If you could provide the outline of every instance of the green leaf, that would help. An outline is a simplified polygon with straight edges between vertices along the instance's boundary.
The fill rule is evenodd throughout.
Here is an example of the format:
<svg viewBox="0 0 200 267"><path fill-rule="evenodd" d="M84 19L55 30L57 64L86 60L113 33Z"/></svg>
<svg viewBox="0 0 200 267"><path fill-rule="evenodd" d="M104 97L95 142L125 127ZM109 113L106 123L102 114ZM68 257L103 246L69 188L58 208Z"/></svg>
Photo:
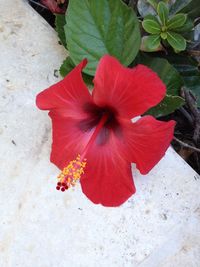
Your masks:
<svg viewBox="0 0 200 267"><path fill-rule="evenodd" d="M75 65L70 57L67 57L63 62L59 70L61 76L64 77L70 72L74 69ZM92 86L93 86L92 79L93 81L93 77L89 75L82 73L82 76L84 81L89 87Z"/></svg>
<svg viewBox="0 0 200 267"><path fill-rule="evenodd" d="M55 14L56 18L55 19L56 30L58 34L58 36L61 42L65 48L67 47L66 38L65 36L64 27L66 23L65 19L65 15L61 14Z"/></svg>
<svg viewBox="0 0 200 267"><path fill-rule="evenodd" d="M200 0L192 0L190 3L181 10L180 11L180 12L185 13L187 13L190 18L194 20L199 17L200 17Z"/></svg>
<svg viewBox="0 0 200 267"><path fill-rule="evenodd" d="M139 13L143 18L149 14L156 15L157 6L160 1L161 0L141 0L135 1L137 0L131 0L137 2L137 9ZM173 5L174 1L175 0L164 0L163 2L167 3L167 6L170 7Z"/></svg>
<svg viewBox="0 0 200 267"><path fill-rule="evenodd" d="M166 25L168 19L169 11L168 7L167 6L164 2L160 1L162 2L159 2L157 8L157 12L161 21L164 26Z"/></svg>
<svg viewBox="0 0 200 267"><path fill-rule="evenodd" d="M192 29L193 31L194 25L193 21L189 18L188 18L183 26L179 27L177 27L175 31L179 33L183 33L181 34L185 36L187 34L191 33Z"/></svg>
<svg viewBox="0 0 200 267"><path fill-rule="evenodd" d="M157 8L157 4L158 4L156 0L147 0L147 1L155 10Z"/></svg>
<svg viewBox="0 0 200 267"><path fill-rule="evenodd" d="M182 13L186 13L190 18L194 20L195 19L198 17L200 17L200 0L176 0L172 6L171 6L170 10L170 14Z"/></svg>
<svg viewBox="0 0 200 267"><path fill-rule="evenodd" d="M183 83L183 82L182 78L178 72L166 59L153 57L148 56L144 53L140 53L137 57L135 62L138 64L143 64L149 67L158 74L158 75L165 84L167 88L167 94L170 95L175 95L175 96L179 95L180 88L182 87Z"/></svg>
<svg viewBox="0 0 200 267"><path fill-rule="evenodd" d="M170 7L170 14L173 14L180 13L183 8L184 8L192 2L192 0L176 0L175 2L174 0L174 4Z"/></svg>
<svg viewBox="0 0 200 267"><path fill-rule="evenodd" d="M200 109L200 74L198 73L192 72L194 73L189 76L185 76L184 79L184 81L186 85L186 90L191 90L193 92L197 99L197 104Z"/></svg>
<svg viewBox="0 0 200 267"><path fill-rule="evenodd" d="M180 51L184 51L186 48L186 41L180 34L172 32L168 31L170 32L167 32L167 40L170 45L174 48L174 50Z"/></svg>
<svg viewBox="0 0 200 267"><path fill-rule="evenodd" d="M152 108L146 113L152 115L156 117L166 116L166 115L170 114L175 111L175 110L179 108L185 103L183 98L182 98L178 96L174 96L166 95L164 99L155 107Z"/></svg>
<svg viewBox="0 0 200 267"><path fill-rule="evenodd" d="M174 66L179 72L182 76L184 82L185 88L192 91L197 98L197 103L200 108L200 72L198 68L198 62L193 58L187 55L177 55L175 56L169 57L170 61L172 62Z"/></svg>
<svg viewBox="0 0 200 267"><path fill-rule="evenodd" d="M156 49L159 47L160 43L160 39L161 40L159 35L149 35L151 36L147 36L144 40L143 47L144 45L144 50L148 52L152 52L157 50Z"/></svg>
<svg viewBox="0 0 200 267"><path fill-rule="evenodd" d="M167 88L167 94L166 96L161 103L149 110L147 113L157 117L163 116L171 113L178 108L184 104L184 103L183 99L179 97L179 91L183 84L183 82L182 78L178 72L166 59L160 58L150 57L143 53L140 53L137 57L135 61L135 64L143 64L147 66L157 73L158 75L165 84Z"/></svg>
<svg viewBox="0 0 200 267"><path fill-rule="evenodd" d="M185 24L187 17L187 15L185 14L178 14L174 16L167 22L167 29L171 29L169 30L174 29L180 28Z"/></svg>
<svg viewBox="0 0 200 267"><path fill-rule="evenodd" d="M84 70L84 72L91 75L95 74L96 67L100 58L105 54L109 54L114 56L119 59L121 63L127 66L133 61L139 50L141 40L138 20L133 10L126 5L122 1L110 0L103 0L99 1L93 0L75 0L69 1L68 10L67 8L65 31L69 53L71 58L76 65L84 58L87 58L89 63Z"/></svg>
<svg viewBox="0 0 200 267"><path fill-rule="evenodd" d="M70 57L67 57L63 62L59 70L61 76L64 77L75 67L75 65L71 59Z"/></svg>
<svg viewBox="0 0 200 267"><path fill-rule="evenodd" d="M155 15L156 15L156 11L155 10L152 6L153 5L147 2L149 1L145 0L138 0L137 4L137 8L140 15L144 18L146 16L150 14Z"/></svg>
<svg viewBox="0 0 200 267"><path fill-rule="evenodd" d="M161 29L161 27L156 17L151 15L151 17L149 16L143 20L142 25L146 32L153 34L157 34L160 33Z"/></svg>

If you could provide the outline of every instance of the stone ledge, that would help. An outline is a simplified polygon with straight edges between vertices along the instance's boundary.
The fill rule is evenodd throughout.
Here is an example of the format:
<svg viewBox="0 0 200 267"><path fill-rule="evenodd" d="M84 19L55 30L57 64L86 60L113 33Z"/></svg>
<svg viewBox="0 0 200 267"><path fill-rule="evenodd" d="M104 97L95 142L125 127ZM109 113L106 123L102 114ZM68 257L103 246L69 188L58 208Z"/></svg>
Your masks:
<svg viewBox="0 0 200 267"><path fill-rule="evenodd" d="M1 190L0 199L1 226L0 237L0 267L12 267L19 266L30 267L34 265L38 267L64 267L68 266L79 267L107 266L118 267L147 267L198 267L200 260L200 209L199 205L200 183L199 177L171 148L167 151L166 155L156 167L146 176L140 175L133 166L133 172L138 192L122 206L118 208L106 208L94 205L82 194L79 186L74 190L62 194L54 190L55 180L58 170L49 161L49 157L51 137L51 126L48 116L35 108L35 97L38 92L59 80L54 75L54 69L58 69L67 54L59 44L55 33L43 19L29 7L25 1L0 0L0 48L1 52L0 59L1 68L0 79L1 90L0 105L0 163Z"/></svg>

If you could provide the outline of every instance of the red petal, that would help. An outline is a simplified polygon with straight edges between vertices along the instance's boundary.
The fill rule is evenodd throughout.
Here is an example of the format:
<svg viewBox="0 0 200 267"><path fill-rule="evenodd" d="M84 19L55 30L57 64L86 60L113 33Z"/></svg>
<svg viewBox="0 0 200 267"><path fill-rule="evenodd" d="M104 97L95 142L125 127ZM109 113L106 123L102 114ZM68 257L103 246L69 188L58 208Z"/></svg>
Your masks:
<svg viewBox="0 0 200 267"><path fill-rule="evenodd" d="M100 203L105 206L119 206L129 198L135 192L135 188L131 172L131 163L123 159L120 154L120 144L111 132L109 136L109 141L103 145L99 145L98 138L96 141L91 147L86 156L87 160L87 163L84 176L81 179L82 190L89 199L95 203ZM52 119L53 129L53 140L51 156L51 161L61 169L67 166L69 162L77 157L82 152L89 140L92 134L92 131L86 132L81 131L79 127L81 121L70 118L63 117L59 115L55 111L51 111L49 115Z"/></svg>
<svg viewBox="0 0 200 267"><path fill-rule="evenodd" d="M79 127L80 121L81 120L70 118L66 118L59 115L55 111L51 111L49 114L52 120L53 134L53 139L51 155L51 162L53 162L58 168L62 169L67 166L69 162L77 157L77 155L81 153L88 142L91 135L91 133L89 132L82 132Z"/></svg>
<svg viewBox="0 0 200 267"><path fill-rule="evenodd" d="M124 130L126 141L126 147L125 152L128 159L132 162L136 163L136 167L139 169L142 174L147 174L160 160L163 157L173 138L174 129L175 125L175 121L164 122L156 120L151 116L145 116L137 121L136 123L127 123L124 126L125 132Z"/></svg>
<svg viewBox="0 0 200 267"><path fill-rule="evenodd" d="M163 98L165 96L166 88L165 86L158 76L152 70L145 66L139 65L133 69L127 68L123 66L114 58L110 56L106 55L101 59L97 69L96 74L94 80L94 86L93 97L96 104L101 106L106 105L112 106L119 111L120 116L125 117L132 118L142 114L150 108L154 106L160 102Z"/></svg>
<svg viewBox="0 0 200 267"><path fill-rule="evenodd" d="M41 0L41 3L47 7L52 13L64 13L64 10L63 10L59 7L57 2L54 0Z"/></svg>
<svg viewBox="0 0 200 267"><path fill-rule="evenodd" d="M125 202L136 190L134 184L131 171L131 163L123 159L120 154L119 144L113 134L110 133L109 140L106 144L102 145L98 145L98 142L94 143L89 151L86 156L87 160L87 163L84 176L81 179L82 191L90 200L96 204L100 204L111 207L118 206Z"/></svg>
<svg viewBox="0 0 200 267"><path fill-rule="evenodd" d="M84 68L88 61L85 59L70 72L64 79L48 88L37 95L36 102L37 106L41 109L46 110L56 109L63 113L67 116L72 117L77 117L82 111L82 106L86 103L92 101L92 98L86 86L83 81L81 74L82 69Z"/></svg>

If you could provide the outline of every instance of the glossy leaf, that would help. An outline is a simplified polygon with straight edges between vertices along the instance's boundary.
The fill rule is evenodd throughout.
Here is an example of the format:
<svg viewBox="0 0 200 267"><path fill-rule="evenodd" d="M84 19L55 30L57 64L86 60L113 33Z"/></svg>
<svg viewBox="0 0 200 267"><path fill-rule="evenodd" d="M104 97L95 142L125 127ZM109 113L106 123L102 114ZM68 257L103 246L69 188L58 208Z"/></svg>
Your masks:
<svg viewBox="0 0 200 267"><path fill-rule="evenodd" d="M89 63L84 70L84 72L91 75L95 74L96 67L100 58L105 54L109 54L114 56L119 59L121 63L127 66L133 61L139 50L141 40L138 20L133 10L126 5L122 1L110 0L103 0L99 1L93 0L72 0L74 1L69 1L69 3L66 15L66 22L65 31L69 53L71 58L76 65L84 58L87 58Z"/></svg>
<svg viewBox="0 0 200 267"><path fill-rule="evenodd" d="M67 57L63 62L59 70L61 76L64 77L75 67L75 65L70 57ZM89 89L92 85L93 87L92 79L93 81L93 77L89 75L82 73L83 79L85 83L89 86Z"/></svg>
<svg viewBox="0 0 200 267"><path fill-rule="evenodd" d="M182 9L181 12L186 13L187 13L190 18L194 20L195 19L199 17L200 17L200 0L192 0L189 4Z"/></svg>
<svg viewBox="0 0 200 267"><path fill-rule="evenodd" d="M182 98L178 96L174 96L166 95L164 99L155 107L152 108L146 113L152 115L156 117L166 116L166 115L170 114L175 111L175 110L179 108L185 103L183 98Z"/></svg>
<svg viewBox="0 0 200 267"><path fill-rule="evenodd" d="M156 17L151 15L152 16L149 16L143 20L142 25L146 32L153 34L157 34L160 33L161 29L161 27Z"/></svg>
<svg viewBox="0 0 200 267"><path fill-rule="evenodd" d="M175 2L174 0L174 4L170 7L170 14L173 14L180 13L183 8L184 8L192 2L192 0L176 0Z"/></svg>
<svg viewBox="0 0 200 267"><path fill-rule="evenodd" d="M156 15L156 11L152 5L146 0L138 0L137 4L137 8L140 15L144 18L146 16L150 14L155 15Z"/></svg>
<svg viewBox="0 0 200 267"><path fill-rule="evenodd" d="M188 17L184 25L180 27L177 27L175 31L179 33L182 33L182 35L188 34L189 33L193 30L194 26L194 25L193 21L189 18Z"/></svg>
<svg viewBox="0 0 200 267"><path fill-rule="evenodd" d="M166 59L160 58L150 57L143 53L141 53L137 56L136 60L137 58L136 64L143 64L149 67L158 74L158 75L165 84L167 88L167 94L163 101L155 107L151 109L146 114L150 114L156 117L167 115L171 113L178 108L184 104L184 100L180 97L179 96L180 89L183 85L183 81L182 78L178 72Z"/></svg>
<svg viewBox="0 0 200 267"><path fill-rule="evenodd" d="M150 52L157 51L155 50L159 47L160 43L160 39L161 40L159 35L149 35L151 36L147 36L144 40L143 44L144 48L145 51Z"/></svg>
<svg viewBox="0 0 200 267"><path fill-rule="evenodd" d="M164 26L166 25L168 19L169 11L168 7L167 6L164 2L160 1L162 2L159 2L157 8L157 12L161 21Z"/></svg>
<svg viewBox="0 0 200 267"><path fill-rule="evenodd" d="M55 20L56 30L58 34L58 36L61 42L65 48L67 47L65 34L64 29L64 27L66 23L65 19L65 15L63 14L56 14L55 16Z"/></svg>
<svg viewBox="0 0 200 267"><path fill-rule="evenodd" d="M186 41L180 34L172 32L167 32L167 40L170 45L175 49L173 50L180 51L184 51L186 48Z"/></svg>
<svg viewBox="0 0 200 267"><path fill-rule="evenodd" d="M171 18L167 23L167 29L171 29L169 30L174 29L180 28L185 24L187 17L187 15L185 14L177 14Z"/></svg>
<svg viewBox="0 0 200 267"><path fill-rule="evenodd" d="M61 76L64 77L75 67L75 65L71 59L70 57L67 57L63 62L59 70Z"/></svg>
<svg viewBox="0 0 200 267"><path fill-rule="evenodd" d="M147 0L148 3L156 10L158 2L155 0Z"/></svg>
<svg viewBox="0 0 200 267"><path fill-rule="evenodd" d="M183 55L184 56L178 55L175 56L177 57L169 57L170 61L174 64L174 66L179 72L182 75L185 87L187 90L191 90L197 98L197 102L199 107L200 107L200 72L198 68L198 62L193 58L189 56Z"/></svg>
<svg viewBox="0 0 200 267"><path fill-rule="evenodd" d="M200 0L176 0L174 4L171 6L170 10L170 14L183 13L187 13L187 14L190 18L194 20L195 18L200 17Z"/></svg>
<svg viewBox="0 0 200 267"><path fill-rule="evenodd" d="M149 67L158 74L158 75L165 84L167 88L167 94L170 95L179 95L180 88L182 87L183 83L183 82L182 78L178 72L166 59L153 57L148 56L144 53L140 53L136 59L136 64L143 64Z"/></svg>

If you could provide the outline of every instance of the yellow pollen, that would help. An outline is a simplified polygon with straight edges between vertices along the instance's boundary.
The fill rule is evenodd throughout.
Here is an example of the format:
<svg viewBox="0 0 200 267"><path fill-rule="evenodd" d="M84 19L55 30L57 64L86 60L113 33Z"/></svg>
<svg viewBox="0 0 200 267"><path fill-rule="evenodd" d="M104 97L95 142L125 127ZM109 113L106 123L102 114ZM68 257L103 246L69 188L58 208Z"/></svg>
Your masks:
<svg viewBox="0 0 200 267"><path fill-rule="evenodd" d="M58 187L62 186L61 190L63 191L68 188L75 185L78 180L80 180L82 174L84 174L84 169L86 165L86 159L82 160L81 159L80 155L78 155L75 159L69 162L69 163L62 171L58 176ZM61 188L57 189L59 190Z"/></svg>

